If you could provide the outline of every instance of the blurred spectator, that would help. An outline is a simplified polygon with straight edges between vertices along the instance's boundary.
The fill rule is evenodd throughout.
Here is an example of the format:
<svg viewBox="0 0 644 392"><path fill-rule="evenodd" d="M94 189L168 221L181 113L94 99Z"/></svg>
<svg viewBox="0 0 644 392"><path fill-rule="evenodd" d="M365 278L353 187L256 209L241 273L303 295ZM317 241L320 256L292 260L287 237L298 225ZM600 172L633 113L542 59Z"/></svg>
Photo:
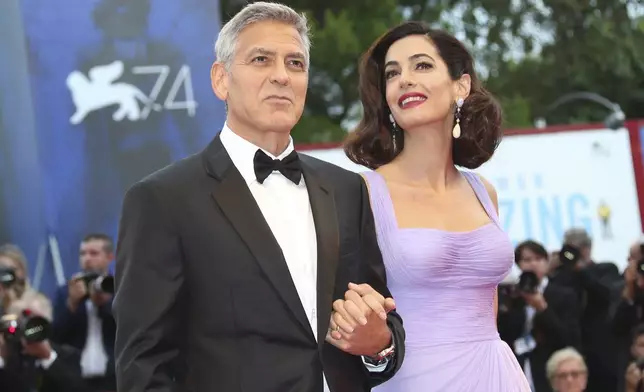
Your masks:
<svg viewBox="0 0 644 392"><path fill-rule="evenodd" d="M549 266L548 275L554 273L561 264L561 263L559 259L559 251L554 251L556 252L551 252L549 255Z"/></svg>
<svg viewBox="0 0 644 392"><path fill-rule="evenodd" d="M615 263L595 263L592 259L592 241L585 229L569 229L564 236L564 244L559 257L560 265L552 275L552 281L560 285L571 287L577 294L581 307L581 322L582 349L589 371L588 392L616 392L619 378L617 365L615 360L618 354L617 343L611 330L610 317L611 306L619 294L621 277Z"/></svg>
<svg viewBox="0 0 644 392"><path fill-rule="evenodd" d="M54 341L73 346L82 352L80 364L83 376L92 391L116 391L114 355L114 347L116 327L112 312L112 301L113 293L102 291L94 283L97 276L107 276L109 272L109 267L114 258L114 248L112 239L108 236L103 234L91 234L84 238L80 246L80 260L81 272L73 276L66 286L60 288L55 302L54 333ZM95 278L88 279L91 275Z"/></svg>
<svg viewBox="0 0 644 392"><path fill-rule="evenodd" d="M499 290L499 300L498 327L501 338L511 346L535 392L551 392L550 383L546 374L546 362L553 352L564 347L578 345L580 341L579 322L579 309L576 296L573 290L550 282L547 275L549 268L547 250L540 244L533 241L526 241L516 246L515 259L518 266L523 272L516 290L508 294L503 290Z"/></svg>
<svg viewBox="0 0 644 392"><path fill-rule="evenodd" d="M628 359L628 366L625 366L626 370L624 380L619 390L629 392L637 392L642 390L644 361L644 324L641 324L635 328L631 337L631 344L629 348Z"/></svg>
<svg viewBox="0 0 644 392"><path fill-rule="evenodd" d="M588 370L584 359L580 353L573 348L564 348L553 353L546 365L548 378L550 381L553 392L582 392L586 390L588 379Z"/></svg>
<svg viewBox="0 0 644 392"><path fill-rule="evenodd" d="M632 345L637 343L633 339L637 337L637 331L634 336L632 333L638 325L644 322L644 270L642 270L640 265L644 256L641 248L644 247L644 235L630 247L627 265L623 274L623 288L612 321L612 326L622 352L618 359L618 374L622 374L632 360L637 359L632 357L633 352ZM624 380L620 379L620 391L624 390L623 384Z"/></svg>
<svg viewBox="0 0 644 392"><path fill-rule="evenodd" d="M19 247L11 244L0 245L0 268L4 268L12 270L15 275L15 281L6 287L0 284L0 316L6 313L14 313L17 309L21 309L25 308L25 303L32 303L33 310L38 312L48 318L52 319L52 309L51 304L48 298L39 292L31 288L28 278L27 263L26 257Z"/></svg>
<svg viewBox="0 0 644 392"><path fill-rule="evenodd" d="M623 274L624 284L621 297L613 321L613 327L619 335L627 334L638 324L642 322L644 302L644 270L641 270L639 264L643 261L642 247L644 247L644 237L632 245L629 252L628 262Z"/></svg>
<svg viewBox="0 0 644 392"><path fill-rule="evenodd" d="M32 392L36 390L40 392L87 392L80 372L80 352L71 347L51 343L46 334L40 339L28 341L21 337L25 335L25 330L20 330L12 336L7 329L2 328L0 335L0 391L5 392ZM51 324L51 307L48 300L41 294L30 294L28 286L19 299L11 303L4 317L0 320L0 324L7 325L12 320L19 319L25 310L29 310L29 315L42 317ZM2 255L9 253L14 257L24 257L16 247L1 247L6 252Z"/></svg>

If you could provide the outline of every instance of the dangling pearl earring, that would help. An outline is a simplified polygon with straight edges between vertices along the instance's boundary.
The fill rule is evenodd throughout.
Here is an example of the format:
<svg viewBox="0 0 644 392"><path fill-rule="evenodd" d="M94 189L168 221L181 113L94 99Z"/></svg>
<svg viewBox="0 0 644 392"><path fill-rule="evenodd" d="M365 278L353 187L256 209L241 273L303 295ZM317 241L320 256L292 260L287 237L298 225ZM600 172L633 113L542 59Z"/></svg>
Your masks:
<svg viewBox="0 0 644 392"><path fill-rule="evenodd" d="M397 145L396 138L397 140L396 133L396 125L395 120L392 113L389 114L389 119L392 125L392 129L391 131L392 135L392 139L393 149L395 153L397 150Z"/></svg>
<svg viewBox="0 0 644 392"><path fill-rule="evenodd" d="M457 139L461 136L460 117L461 119L461 109L463 105L464 101L463 98L459 98L456 103L457 106L455 116L455 124L452 133L453 137Z"/></svg>

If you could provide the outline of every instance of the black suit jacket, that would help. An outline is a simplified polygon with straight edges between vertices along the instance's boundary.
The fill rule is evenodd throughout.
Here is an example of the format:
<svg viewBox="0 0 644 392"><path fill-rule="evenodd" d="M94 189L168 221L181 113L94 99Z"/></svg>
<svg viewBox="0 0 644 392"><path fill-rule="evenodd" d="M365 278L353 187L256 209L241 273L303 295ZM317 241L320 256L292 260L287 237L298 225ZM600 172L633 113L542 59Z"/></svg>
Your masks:
<svg viewBox="0 0 644 392"><path fill-rule="evenodd" d="M322 161L300 155L316 228L318 253L318 282L317 287L318 331L316 343L280 248L240 173L234 166L220 140L217 136L204 151L171 165L135 184L125 196L118 238L114 311L117 324L116 357L118 390L132 392L146 391L307 392L323 392L323 371L333 392L355 392L366 391L390 378L400 368L404 354L404 332L401 318L393 311L388 320L398 352L384 373L368 373L360 357L347 354L325 342L333 301L344 297L349 282L365 282L385 296L391 296L386 286L385 271L378 245L366 185L359 175Z"/></svg>
<svg viewBox="0 0 644 392"><path fill-rule="evenodd" d="M580 299L581 309L581 316L580 321L583 353L589 370L588 392L614 392L619 379L624 377L624 373L618 372L617 362L618 352L617 348L619 345L611 325L612 311L621 294L621 277L615 264L607 262L597 264L593 262L577 272L563 266L557 269L551 281L574 289Z"/></svg>
<svg viewBox="0 0 644 392"><path fill-rule="evenodd" d="M546 362L555 351L570 346L580 348L581 338L580 334L579 317L580 310L576 296L573 290L550 282L546 287L543 294L548 306L544 311L535 314L532 324L532 335L536 343L535 349L527 355L517 356L523 368L526 357L530 360L530 367L536 392L550 392L551 388L546 373ZM515 341L523 335L526 322L526 302L521 298L515 298L510 301L508 311L499 312L498 323L500 337L512 347Z"/></svg>

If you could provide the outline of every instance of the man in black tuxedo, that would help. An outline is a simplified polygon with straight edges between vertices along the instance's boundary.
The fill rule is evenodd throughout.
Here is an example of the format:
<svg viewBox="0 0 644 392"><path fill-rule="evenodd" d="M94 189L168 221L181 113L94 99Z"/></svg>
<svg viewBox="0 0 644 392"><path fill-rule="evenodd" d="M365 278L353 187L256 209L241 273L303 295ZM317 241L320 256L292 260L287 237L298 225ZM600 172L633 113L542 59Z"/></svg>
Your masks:
<svg viewBox="0 0 644 392"><path fill-rule="evenodd" d="M592 239L587 231L582 228L572 228L566 231L560 256L561 264L551 275L551 281L556 284L569 287L575 291L580 305L580 317L582 353L588 368L588 392L612 392L617 390L619 378L623 378L623 373L619 374L617 369L616 360L618 353L619 342L614 333L611 323L614 307L618 303L622 289L622 280L616 265L611 262L595 262L592 258Z"/></svg>
<svg viewBox="0 0 644 392"><path fill-rule="evenodd" d="M218 59L211 71L213 90L228 106L227 120L222 131L205 150L152 174L133 186L125 196L117 246L116 289L113 310L117 322L116 365L118 391L358 392L367 391L392 377L402 364L404 353L404 331L386 285L385 270L378 247L366 185L359 175L313 158L296 154L290 132L302 114L308 81L309 40L306 19L283 4L256 2L245 7L222 28L215 47Z"/></svg>

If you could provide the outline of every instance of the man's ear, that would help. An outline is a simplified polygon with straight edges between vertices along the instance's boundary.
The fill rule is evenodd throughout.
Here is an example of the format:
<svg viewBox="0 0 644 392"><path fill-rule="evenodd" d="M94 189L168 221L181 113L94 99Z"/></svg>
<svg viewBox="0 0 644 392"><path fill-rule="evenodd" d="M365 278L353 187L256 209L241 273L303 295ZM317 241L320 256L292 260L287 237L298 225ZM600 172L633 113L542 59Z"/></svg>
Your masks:
<svg viewBox="0 0 644 392"><path fill-rule="evenodd" d="M464 99L468 97L470 93L471 89L471 76L468 74L463 74L459 80L454 82L454 90L455 88L454 95L460 97Z"/></svg>
<svg viewBox="0 0 644 392"><path fill-rule="evenodd" d="M212 88L216 96L223 101L226 101L228 97L228 73L223 63L219 62L216 62L212 65L210 74L211 78L211 82Z"/></svg>

